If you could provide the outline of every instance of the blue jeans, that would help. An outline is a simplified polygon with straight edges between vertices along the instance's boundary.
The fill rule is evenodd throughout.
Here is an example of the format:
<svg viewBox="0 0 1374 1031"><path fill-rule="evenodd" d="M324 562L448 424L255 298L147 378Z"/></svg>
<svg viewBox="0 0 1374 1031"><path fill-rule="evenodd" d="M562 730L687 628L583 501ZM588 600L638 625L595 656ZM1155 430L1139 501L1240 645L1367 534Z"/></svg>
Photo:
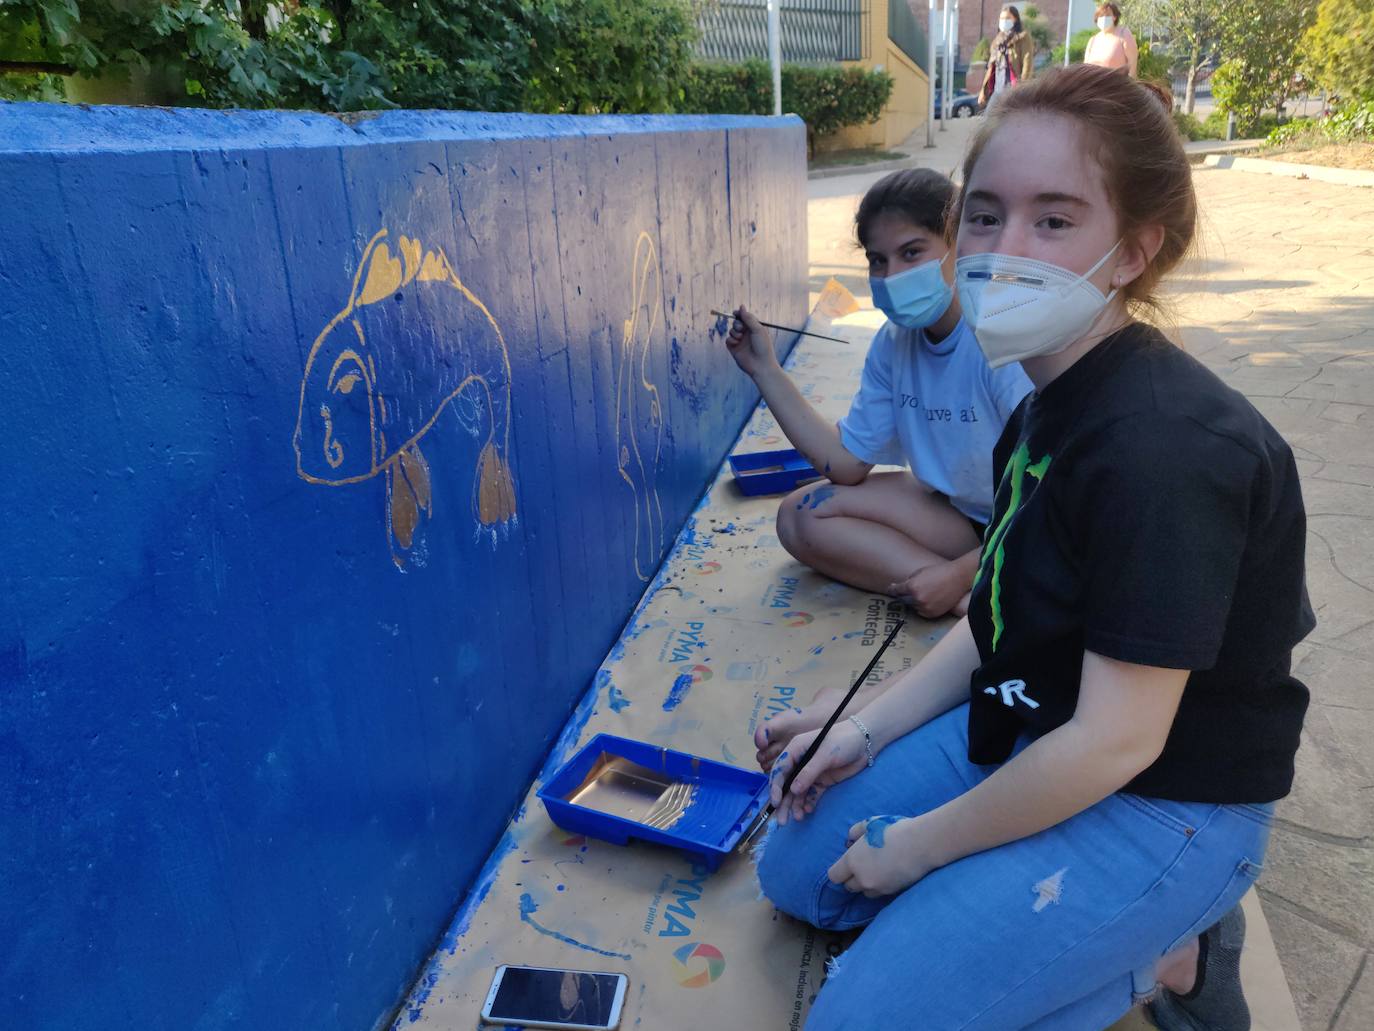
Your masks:
<svg viewBox="0 0 1374 1031"><path fill-rule="evenodd" d="M825 873L845 850L849 826L878 813L914 817L967 792L995 771L967 759L967 705L941 716L882 750L872 768L828 790L807 820L774 828L760 855L758 871L764 894L782 911L821 928L866 928L832 971L810 1014L807 1031L886 1031L890 1029L1010 1031L1016 1029L1100 1031L1154 990L1157 959L1204 930L1237 904L1259 874L1272 820L1273 805L1181 803L1119 793L1045 831L942 867L898 895L872 900L831 885Z"/></svg>

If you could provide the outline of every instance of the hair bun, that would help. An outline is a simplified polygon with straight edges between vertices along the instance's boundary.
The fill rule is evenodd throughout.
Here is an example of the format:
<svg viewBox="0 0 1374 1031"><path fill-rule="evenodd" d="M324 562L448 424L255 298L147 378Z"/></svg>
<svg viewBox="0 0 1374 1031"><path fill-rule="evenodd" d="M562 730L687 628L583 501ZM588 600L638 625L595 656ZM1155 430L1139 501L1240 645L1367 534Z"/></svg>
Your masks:
<svg viewBox="0 0 1374 1031"><path fill-rule="evenodd" d="M1141 86L1151 93L1162 105L1166 113L1172 114L1174 97L1170 88L1162 83L1148 80L1138 80Z"/></svg>

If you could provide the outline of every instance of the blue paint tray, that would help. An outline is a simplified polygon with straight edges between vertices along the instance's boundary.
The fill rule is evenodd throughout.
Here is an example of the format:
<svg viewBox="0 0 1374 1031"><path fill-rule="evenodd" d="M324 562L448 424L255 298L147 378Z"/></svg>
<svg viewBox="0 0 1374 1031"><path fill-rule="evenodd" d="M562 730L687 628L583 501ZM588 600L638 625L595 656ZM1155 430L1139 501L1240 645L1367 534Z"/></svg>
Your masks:
<svg viewBox="0 0 1374 1031"><path fill-rule="evenodd" d="M763 495L785 493L808 481L820 478L820 474L801 453L794 449L778 450L730 455L728 460L736 483L745 495Z"/></svg>
<svg viewBox="0 0 1374 1031"><path fill-rule="evenodd" d="M598 733L543 785L537 793L555 824L566 830L624 846L632 838L686 851L712 871L733 850L767 802L768 777L759 773L642 742Z"/></svg>

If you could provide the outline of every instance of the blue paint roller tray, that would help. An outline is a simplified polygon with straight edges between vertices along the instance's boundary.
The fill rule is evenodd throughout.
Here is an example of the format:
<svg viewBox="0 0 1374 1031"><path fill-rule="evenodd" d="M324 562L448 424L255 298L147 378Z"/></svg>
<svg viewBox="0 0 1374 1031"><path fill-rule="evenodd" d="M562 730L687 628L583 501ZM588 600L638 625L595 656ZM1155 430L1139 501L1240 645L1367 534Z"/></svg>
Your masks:
<svg viewBox="0 0 1374 1031"><path fill-rule="evenodd" d="M638 741L598 733L541 787L538 793L554 823L563 829L624 846L632 838L686 851L712 871L733 850L767 802L768 778L760 773Z"/></svg>
<svg viewBox="0 0 1374 1031"><path fill-rule="evenodd" d="M785 493L811 480L819 479L820 475L804 456L795 449L778 450L730 455L728 460L736 483L744 494L752 496Z"/></svg>

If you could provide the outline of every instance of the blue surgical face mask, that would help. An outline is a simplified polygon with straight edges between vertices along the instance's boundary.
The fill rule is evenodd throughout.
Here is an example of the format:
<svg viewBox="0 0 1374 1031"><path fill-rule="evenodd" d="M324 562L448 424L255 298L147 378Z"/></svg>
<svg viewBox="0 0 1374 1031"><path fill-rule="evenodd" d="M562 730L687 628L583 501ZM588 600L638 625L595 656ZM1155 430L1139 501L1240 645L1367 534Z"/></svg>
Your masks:
<svg viewBox="0 0 1374 1031"><path fill-rule="evenodd" d="M929 261L896 274L883 277L870 276L870 287L875 306L897 325L911 329L922 329L938 321L948 309L953 297L953 288L945 280L942 274L943 258L937 261Z"/></svg>

